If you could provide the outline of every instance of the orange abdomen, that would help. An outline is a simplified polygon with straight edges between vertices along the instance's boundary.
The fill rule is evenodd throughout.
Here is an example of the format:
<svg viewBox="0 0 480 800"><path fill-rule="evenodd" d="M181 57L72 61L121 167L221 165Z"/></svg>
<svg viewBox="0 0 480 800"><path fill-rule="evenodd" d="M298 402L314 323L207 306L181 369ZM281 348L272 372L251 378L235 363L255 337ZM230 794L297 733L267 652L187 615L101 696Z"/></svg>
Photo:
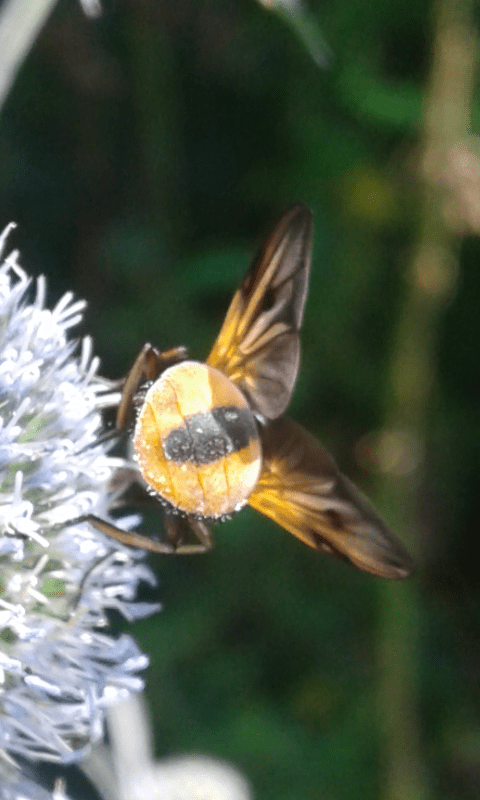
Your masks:
<svg viewBox="0 0 480 800"><path fill-rule="evenodd" d="M257 484L262 468L261 446L255 419L241 391L219 370L199 362L185 361L166 370L148 391L136 423L134 445L141 474L149 486L176 509L191 515L217 518L228 515L242 507Z"/></svg>

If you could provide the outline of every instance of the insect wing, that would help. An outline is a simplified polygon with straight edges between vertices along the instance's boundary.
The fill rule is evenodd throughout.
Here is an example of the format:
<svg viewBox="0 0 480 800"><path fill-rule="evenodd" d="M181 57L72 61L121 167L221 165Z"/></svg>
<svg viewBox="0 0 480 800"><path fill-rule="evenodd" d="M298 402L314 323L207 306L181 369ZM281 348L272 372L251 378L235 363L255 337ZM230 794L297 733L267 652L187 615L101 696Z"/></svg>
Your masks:
<svg viewBox="0 0 480 800"><path fill-rule="evenodd" d="M407 577L413 569L411 558L402 544L391 532L363 495L338 469L334 461L325 448L301 426L287 418L281 418L260 429L264 453L264 469L258 485L249 498L249 504L310 546L338 556L351 562L361 569L379 576L396 579Z"/></svg>
<svg viewBox="0 0 480 800"><path fill-rule="evenodd" d="M284 412L290 399L298 372L300 353L299 334L307 293L312 246L313 230L311 210L298 204L286 212L266 241L234 296L219 335L206 363L223 371L245 394L253 411L268 419L274 419Z"/></svg>

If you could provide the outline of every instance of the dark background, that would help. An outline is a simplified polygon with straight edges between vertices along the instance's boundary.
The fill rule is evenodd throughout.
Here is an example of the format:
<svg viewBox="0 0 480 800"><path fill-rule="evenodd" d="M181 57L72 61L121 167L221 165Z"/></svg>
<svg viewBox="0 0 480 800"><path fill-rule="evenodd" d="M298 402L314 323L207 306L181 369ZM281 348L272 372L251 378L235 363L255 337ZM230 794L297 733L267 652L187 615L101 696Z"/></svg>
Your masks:
<svg viewBox="0 0 480 800"><path fill-rule="evenodd" d="M19 226L11 241L22 250L22 264L32 274L47 274L51 303L69 288L90 302L83 331L93 334L106 377L124 376L145 340L164 348L184 343L196 359L207 357L235 288L266 230L287 205L301 200L313 209L315 221L314 264L302 338L302 368L290 412L329 447L344 470L382 504L382 479L357 458L367 433L380 428L389 414L388 382L398 322L408 295L407 271L421 221L416 157L433 49L436 7L420 0L328 0L310 3L310 13L333 51L327 68L320 68L288 22L251 0L140 0L105 2L102 18L88 21L77 4L64 0L49 19L20 72L3 110L0 131L0 228L13 218ZM159 576L163 613L129 628L152 659L146 682L158 756L192 752L228 759L246 774L259 800L392 800L392 773L406 760L406 785L417 785L415 797L442 800L480 797L478 517L479 493L478 337L480 330L480 249L474 226L456 239L458 275L434 322L430 365L434 379L420 424L426 457L413 476L419 525L404 532L419 566L413 579L393 586L312 551L249 509L215 530L216 549L200 558L150 559ZM399 664L406 728L385 736L396 682L384 665L401 641ZM472 107L473 133L480 109L477 94ZM144 524L157 531L159 519L154 513ZM382 509L396 528L397 510ZM409 765L405 739L418 759ZM397 800L414 799L407 787Z"/></svg>

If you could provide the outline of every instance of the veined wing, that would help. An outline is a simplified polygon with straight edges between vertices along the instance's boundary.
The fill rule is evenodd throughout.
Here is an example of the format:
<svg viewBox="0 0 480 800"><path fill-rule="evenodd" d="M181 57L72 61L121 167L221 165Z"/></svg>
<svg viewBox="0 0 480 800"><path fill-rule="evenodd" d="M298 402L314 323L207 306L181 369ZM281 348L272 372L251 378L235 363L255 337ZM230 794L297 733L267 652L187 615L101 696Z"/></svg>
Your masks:
<svg viewBox="0 0 480 800"><path fill-rule="evenodd" d="M244 392L254 412L268 419L274 419L284 412L289 402L298 372L300 353L299 334L307 293L312 248L313 224L310 210L298 204L286 212L266 241L259 255L254 261L234 296L219 335L206 362L220 369Z"/></svg>
<svg viewBox="0 0 480 800"><path fill-rule="evenodd" d="M286 417L260 428L264 452L264 469L258 485L249 498L249 504L313 548L325 551L349 561L361 569L379 576L396 579L407 577L413 569L413 563L403 544L397 539L360 491L342 474L325 448L301 426Z"/></svg>

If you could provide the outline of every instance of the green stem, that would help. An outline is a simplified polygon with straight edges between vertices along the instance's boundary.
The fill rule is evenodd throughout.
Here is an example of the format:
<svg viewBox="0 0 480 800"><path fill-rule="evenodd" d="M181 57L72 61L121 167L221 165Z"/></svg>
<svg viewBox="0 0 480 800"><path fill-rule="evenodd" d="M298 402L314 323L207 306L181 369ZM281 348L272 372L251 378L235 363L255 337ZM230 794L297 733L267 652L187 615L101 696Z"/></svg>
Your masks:
<svg viewBox="0 0 480 800"><path fill-rule="evenodd" d="M431 397L436 375L436 353L439 325L458 270L458 233L450 228L445 213L445 200L451 188L446 171L452 147L465 142L470 132L470 109L476 65L476 50L472 32L472 0L438 0L435 10L435 32L432 67L426 98L421 159L424 182L420 199L421 224L406 277L407 289L395 336L388 390L385 429L393 442L397 436L399 457L396 467L383 474L380 490L381 500L407 544L415 552L421 533L421 523L416 510L421 480L421 457L427 432ZM422 756L417 697L419 650L421 644L420 611L415 584L411 582L402 586L381 584L381 613L379 636L380 681L378 703L383 749L382 797L386 800L423 800L429 796L428 776Z"/></svg>

